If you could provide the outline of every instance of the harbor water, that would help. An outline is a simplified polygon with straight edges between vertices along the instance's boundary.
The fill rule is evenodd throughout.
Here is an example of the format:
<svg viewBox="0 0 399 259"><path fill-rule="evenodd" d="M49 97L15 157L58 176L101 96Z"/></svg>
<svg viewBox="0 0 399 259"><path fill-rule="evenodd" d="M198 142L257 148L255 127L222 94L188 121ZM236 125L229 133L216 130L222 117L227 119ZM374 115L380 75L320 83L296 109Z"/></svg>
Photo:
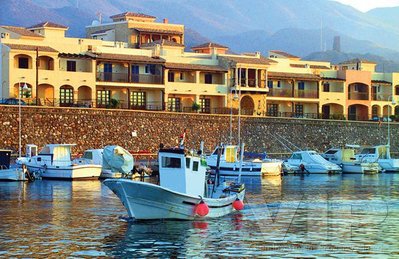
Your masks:
<svg viewBox="0 0 399 259"><path fill-rule="evenodd" d="M399 174L380 174L378 175L320 175L288 176L272 178L244 178L247 189L244 210L218 219L191 221L158 220L152 221L134 221L127 219L127 213L120 201L110 190L99 181L54 181L44 180L31 183L13 182L0 182L0 257L102 257L213 257L217 256L264 257L272 256L285 257L360 257L399 257Z"/></svg>

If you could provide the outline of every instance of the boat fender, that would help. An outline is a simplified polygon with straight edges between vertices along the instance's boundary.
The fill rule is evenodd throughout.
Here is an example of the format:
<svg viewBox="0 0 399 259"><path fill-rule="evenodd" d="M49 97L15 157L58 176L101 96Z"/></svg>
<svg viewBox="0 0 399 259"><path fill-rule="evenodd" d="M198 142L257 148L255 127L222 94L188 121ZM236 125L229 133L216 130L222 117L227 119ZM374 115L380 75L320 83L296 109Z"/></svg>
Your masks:
<svg viewBox="0 0 399 259"><path fill-rule="evenodd" d="M238 211L243 209L244 208L244 204L239 198L235 198L237 199L232 203L233 208Z"/></svg>
<svg viewBox="0 0 399 259"><path fill-rule="evenodd" d="M209 208L207 204L202 200L201 199L200 203L195 206L195 214L201 217L202 217L206 216L209 212Z"/></svg>

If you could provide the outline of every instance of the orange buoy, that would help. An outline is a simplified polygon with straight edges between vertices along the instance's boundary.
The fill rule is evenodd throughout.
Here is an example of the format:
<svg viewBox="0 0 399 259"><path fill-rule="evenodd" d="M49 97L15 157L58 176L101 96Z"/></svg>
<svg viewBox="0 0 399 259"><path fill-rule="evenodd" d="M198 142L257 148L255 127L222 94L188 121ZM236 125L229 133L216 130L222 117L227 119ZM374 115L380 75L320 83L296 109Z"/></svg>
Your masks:
<svg viewBox="0 0 399 259"><path fill-rule="evenodd" d="M195 210L195 214L196 214L202 217L206 216L209 212L209 208L207 204L202 200L201 201L199 204L196 205L194 212Z"/></svg>
<svg viewBox="0 0 399 259"><path fill-rule="evenodd" d="M234 209L237 210L242 210L244 208L244 204L241 200L237 198L232 204Z"/></svg>

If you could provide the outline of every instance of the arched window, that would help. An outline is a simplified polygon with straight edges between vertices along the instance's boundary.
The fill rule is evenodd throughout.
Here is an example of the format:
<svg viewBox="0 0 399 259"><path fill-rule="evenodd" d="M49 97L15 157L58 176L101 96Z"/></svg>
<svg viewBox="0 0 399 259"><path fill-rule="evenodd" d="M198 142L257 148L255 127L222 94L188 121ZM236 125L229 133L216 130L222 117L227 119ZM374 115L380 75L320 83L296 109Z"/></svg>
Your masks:
<svg viewBox="0 0 399 259"><path fill-rule="evenodd" d="M60 89L60 106L66 107L67 106L72 106L74 102L73 93L73 87L69 86L62 86Z"/></svg>

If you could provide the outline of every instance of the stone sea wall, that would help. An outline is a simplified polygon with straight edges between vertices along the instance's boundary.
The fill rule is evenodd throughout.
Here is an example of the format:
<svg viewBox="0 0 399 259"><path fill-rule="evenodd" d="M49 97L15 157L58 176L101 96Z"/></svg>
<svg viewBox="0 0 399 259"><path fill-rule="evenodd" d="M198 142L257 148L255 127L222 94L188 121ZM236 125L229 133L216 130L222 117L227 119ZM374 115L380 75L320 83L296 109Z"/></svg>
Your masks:
<svg viewBox="0 0 399 259"><path fill-rule="evenodd" d="M183 129L187 129L186 148L198 148L201 140L205 140L205 149L210 152L218 142L228 142L230 130L230 116L173 113L159 112L67 108L44 108L23 106L22 111L22 142L23 154L25 149L25 144L36 144L41 148L44 144L53 143L77 143L74 153L81 153L88 148L100 148L106 145L119 145L133 152L145 151L156 152L161 142L166 146L176 146ZM241 116L241 135L247 151L275 153L286 153L295 148L289 142L302 149L314 149L318 151L324 151L329 148L343 146L347 144L375 145L387 142L387 122L380 126L377 122L359 122L272 118L260 118ZM18 151L18 107L12 106L0 106L0 148L9 148ZM392 151L398 151L399 123L390 123ZM238 116L233 116L232 120L234 143L237 138L238 122Z"/></svg>

